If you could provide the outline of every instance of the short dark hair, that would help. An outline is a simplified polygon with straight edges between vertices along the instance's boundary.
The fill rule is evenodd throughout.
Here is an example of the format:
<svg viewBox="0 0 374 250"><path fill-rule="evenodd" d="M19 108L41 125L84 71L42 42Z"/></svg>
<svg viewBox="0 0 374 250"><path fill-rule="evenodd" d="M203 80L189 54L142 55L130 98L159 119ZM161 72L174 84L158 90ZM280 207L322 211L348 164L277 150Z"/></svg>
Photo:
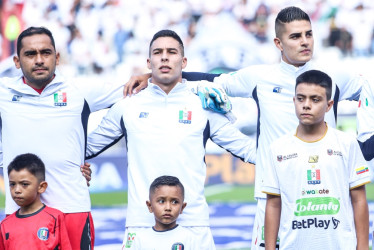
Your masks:
<svg viewBox="0 0 374 250"><path fill-rule="evenodd" d="M332 80L330 76L323 72L318 70L309 70L299 75L296 79L296 83L295 90L300 83L313 84L318 85L324 88L325 87L327 100L331 100L332 90Z"/></svg>
<svg viewBox="0 0 374 250"><path fill-rule="evenodd" d="M37 34L44 34L50 37L51 43L55 50L56 50L55 46L55 42L52 34L51 31L44 27L30 27L25 30L21 32L22 33L18 36L17 43L17 55L20 56L20 52L22 48L22 40L26 37L31 36Z"/></svg>
<svg viewBox="0 0 374 250"><path fill-rule="evenodd" d="M155 189L160 187L161 186L173 186L180 187L182 194L184 200L184 187L178 178L173 176L169 176L163 175L165 176L161 176L155 179L150 186L149 191L149 196L155 192Z"/></svg>
<svg viewBox="0 0 374 250"><path fill-rule="evenodd" d="M45 166L43 162L37 155L29 153L25 153L27 154L22 154L15 157L8 167L8 176L12 170L13 172L13 170L18 172L24 169L28 170L29 172L37 178L39 182L44 181L45 181Z"/></svg>
<svg viewBox="0 0 374 250"><path fill-rule="evenodd" d="M183 43L181 39L177 33L171 30L160 30L154 35L150 43L149 48L149 57L151 54L151 47L154 41L159 38L162 37L170 37L175 39L179 43L181 50L182 56L184 56L184 47Z"/></svg>
<svg viewBox="0 0 374 250"><path fill-rule="evenodd" d="M275 29L276 37L280 38L283 31L283 28L286 23L289 23L295 21L299 21L304 20L310 22L311 22L309 17L307 13L304 12L304 11L297 7L292 6L283 9L279 12L275 20Z"/></svg>

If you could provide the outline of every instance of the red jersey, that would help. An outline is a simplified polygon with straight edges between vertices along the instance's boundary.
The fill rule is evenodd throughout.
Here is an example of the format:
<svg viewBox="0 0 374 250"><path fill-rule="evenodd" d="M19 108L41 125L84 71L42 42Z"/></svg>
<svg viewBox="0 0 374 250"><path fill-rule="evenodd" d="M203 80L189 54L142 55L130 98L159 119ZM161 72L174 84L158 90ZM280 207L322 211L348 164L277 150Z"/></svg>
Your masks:
<svg viewBox="0 0 374 250"><path fill-rule="evenodd" d="M40 210L32 214L26 215L19 215L17 211L4 219L0 225L0 250L5 249L13 250L24 249L31 249L50 250L54 249L67 250L72 250L69 240L66 228L65 226L64 215L61 211L48 207L44 205Z"/></svg>

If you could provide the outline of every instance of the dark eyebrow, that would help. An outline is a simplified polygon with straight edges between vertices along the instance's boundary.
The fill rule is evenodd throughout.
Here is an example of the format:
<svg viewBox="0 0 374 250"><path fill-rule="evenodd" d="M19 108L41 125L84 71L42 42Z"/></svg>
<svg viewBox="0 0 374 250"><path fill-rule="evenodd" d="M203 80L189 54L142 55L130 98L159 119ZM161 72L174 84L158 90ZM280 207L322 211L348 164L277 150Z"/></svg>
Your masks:
<svg viewBox="0 0 374 250"><path fill-rule="evenodd" d="M48 52L52 52L52 49L42 49L41 52L42 53Z"/></svg>

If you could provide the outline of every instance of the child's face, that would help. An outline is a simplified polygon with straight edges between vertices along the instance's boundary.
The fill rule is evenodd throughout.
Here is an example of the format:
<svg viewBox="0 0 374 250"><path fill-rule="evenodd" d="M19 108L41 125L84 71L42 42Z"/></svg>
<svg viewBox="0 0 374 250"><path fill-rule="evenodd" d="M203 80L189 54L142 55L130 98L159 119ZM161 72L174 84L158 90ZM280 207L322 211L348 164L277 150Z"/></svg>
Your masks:
<svg viewBox="0 0 374 250"><path fill-rule="evenodd" d="M296 114L299 120L300 124L305 125L315 125L324 122L325 113L329 111L332 106L333 102L332 100L327 100L326 92L325 88L315 84L309 84L301 83L296 87L296 91L294 99L295 108Z"/></svg>
<svg viewBox="0 0 374 250"><path fill-rule="evenodd" d="M23 169L19 171L12 170L9 174L9 183L11 195L14 200L18 206L24 207L28 206L36 201L39 197L40 193L44 192L45 188L41 184L46 182L39 183L38 179L26 169Z"/></svg>
<svg viewBox="0 0 374 250"><path fill-rule="evenodd" d="M180 187L176 186L170 186L164 185L156 188L154 192L151 196L151 200L147 201L147 205L150 212L154 214L156 222L155 229L159 231L167 230L172 228L176 225L176 221L178 217L182 212L186 205L183 201L182 193Z"/></svg>

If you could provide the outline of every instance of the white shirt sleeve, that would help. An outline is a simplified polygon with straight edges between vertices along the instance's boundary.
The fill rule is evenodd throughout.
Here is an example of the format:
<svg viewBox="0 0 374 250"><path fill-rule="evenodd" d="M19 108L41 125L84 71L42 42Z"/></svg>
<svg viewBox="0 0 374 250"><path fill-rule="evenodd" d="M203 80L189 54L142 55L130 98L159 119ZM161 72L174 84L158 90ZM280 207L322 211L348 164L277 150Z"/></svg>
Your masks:
<svg viewBox="0 0 374 250"><path fill-rule="evenodd" d="M243 161L248 162L255 163L256 157L256 148L255 141L242 133L234 126L230 122L226 117L221 114L209 111L205 111L208 112L208 117L210 129L210 137L213 142L225 149L235 156L242 159Z"/></svg>
<svg viewBox="0 0 374 250"><path fill-rule="evenodd" d="M263 186L262 184L262 189L261 191L267 194L278 195L280 195L280 190L278 177L276 169L276 165L275 158L277 157L273 151L273 146L272 146L267 150L265 151L266 157L265 156L266 161L264 165L264 177L266 176L267 177L262 179Z"/></svg>
<svg viewBox="0 0 374 250"><path fill-rule="evenodd" d="M123 99L123 94L124 82L113 83L91 82L82 82L74 84L74 85L82 94L88 103L91 113L102 109L109 108L115 103Z"/></svg>
<svg viewBox="0 0 374 250"><path fill-rule="evenodd" d="M357 120L358 140L362 142L364 142L365 141L373 135L374 135L374 89L372 85L374 85L367 82L363 85L363 86L358 107L357 114Z"/></svg>
<svg viewBox="0 0 374 250"><path fill-rule="evenodd" d="M119 102L113 106L104 117L98 127L92 132L88 135L87 142L86 157L92 158L111 146L120 140L124 134L123 128L122 128L121 124L123 124L122 117L122 108L123 102Z"/></svg>
<svg viewBox="0 0 374 250"><path fill-rule="evenodd" d="M369 183L371 178L370 175L370 171L366 161L365 160L363 156L357 141L353 139L350 146L349 159L348 163L350 168L350 172L349 185L350 189Z"/></svg>
<svg viewBox="0 0 374 250"><path fill-rule="evenodd" d="M220 85L226 92L229 96L236 97L241 97L252 98L252 94L253 90L256 86L256 81L252 78L256 75L251 73L254 68L255 67L251 66L231 73L226 74L222 74L218 77L214 78L214 82Z"/></svg>

